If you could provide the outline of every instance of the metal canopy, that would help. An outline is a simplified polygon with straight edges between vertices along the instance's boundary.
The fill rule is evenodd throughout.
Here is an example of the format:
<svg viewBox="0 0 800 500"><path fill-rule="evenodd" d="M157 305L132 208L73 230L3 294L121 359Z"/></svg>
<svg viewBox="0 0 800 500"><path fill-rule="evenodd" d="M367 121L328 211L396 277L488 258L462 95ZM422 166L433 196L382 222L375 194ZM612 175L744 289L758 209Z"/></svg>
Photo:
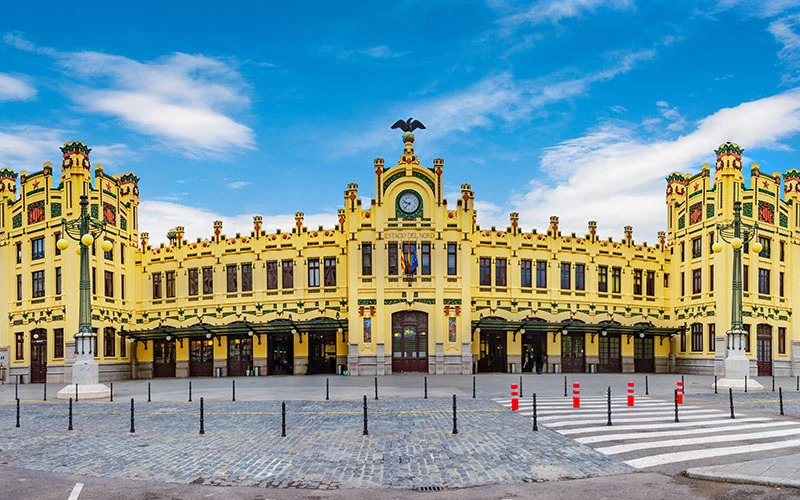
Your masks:
<svg viewBox="0 0 800 500"><path fill-rule="evenodd" d="M509 331L517 333L524 328L525 332L544 334L551 333L561 333L564 329L569 333L588 333L597 334L604 331L608 334L615 334L636 335L643 334L647 336L668 337L686 331L684 326L675 328L657 327L648 322L642 322L632 325L623 325L617 322L605 321L594 323L588 323L577 320L566 320L562 322L550 322L536 318L528 318L521 320L510 320L494 317L490 317L472 321L473 332L479 328L485 331Z"/></svg>
<svg viewBox="0 0 800 500"><path fill-rule="evenodd" d="M307 333L336 332L341 328L343 333L347 331L347 323L333 318L317 318L309 321L294 321L287 319L279 319L264 323L244 321L239 321L217 325L200 322L193 325L176 327L161 324L153 328L138 330L120 330L119 335L138 341L157 340L165 339L168 335L177 339L192 338L205 338L227 336L245 336L250 335L257 336L284 333L296 333L300 335Z"/></svg>

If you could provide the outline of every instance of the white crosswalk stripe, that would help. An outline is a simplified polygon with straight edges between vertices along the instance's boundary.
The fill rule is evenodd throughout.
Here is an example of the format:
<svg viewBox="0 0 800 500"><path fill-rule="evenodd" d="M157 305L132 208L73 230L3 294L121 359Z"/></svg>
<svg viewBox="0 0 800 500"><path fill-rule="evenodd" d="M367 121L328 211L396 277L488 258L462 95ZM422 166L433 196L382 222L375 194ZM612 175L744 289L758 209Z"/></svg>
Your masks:
<svg viewBox="0 0 800 500"><path fill-rule="evenodd" d="M679 422L675 422L674 402L646 397L636 397L634 408L628 406L626 397L612 397L611 402L612 426L607 426L608 398L591 396L580 399L580 408L572 408L572 397L550 397L537 399L537 419L539 424L594 448L600 452L616 458L637 469L673 464L679 464L709 458L730 457L730 462L740 462L749 459L746 455L773 451L790 453L794 447L800 446L800 423L792 420L748 415L737 411L733 420L728 409L703 405L680 405L679 410ZM533 414L532 398L520 399L520 414L530 418ZM510 408L512 400L500 397L496 402Z"/></svg>

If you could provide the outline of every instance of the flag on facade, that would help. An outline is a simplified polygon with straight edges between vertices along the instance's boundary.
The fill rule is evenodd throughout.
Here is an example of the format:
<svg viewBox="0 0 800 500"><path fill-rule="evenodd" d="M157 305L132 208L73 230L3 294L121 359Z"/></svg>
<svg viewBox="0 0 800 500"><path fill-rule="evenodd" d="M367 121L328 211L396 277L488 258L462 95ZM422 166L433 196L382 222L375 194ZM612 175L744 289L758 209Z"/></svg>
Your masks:
<svg viewBox="0 0 800 500"><path fill-rule="evenodd" d="M403 247L400 263L401 271L402 274L414 274L417 268L418 264L416 253L416 245L410 244L405 244Z"/></svg>

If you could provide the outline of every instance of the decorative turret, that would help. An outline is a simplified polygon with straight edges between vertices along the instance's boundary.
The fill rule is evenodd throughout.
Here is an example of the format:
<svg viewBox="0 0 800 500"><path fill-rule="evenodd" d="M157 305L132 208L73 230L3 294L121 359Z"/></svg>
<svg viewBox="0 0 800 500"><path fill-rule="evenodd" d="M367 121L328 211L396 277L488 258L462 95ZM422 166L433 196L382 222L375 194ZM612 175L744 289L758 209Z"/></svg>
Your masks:
<svg viewBox="0 0 800 500"><path fill-rule="evenodd" d="M182 243L184 236L185 232L185 228L182 226L178 226L168 231L167 236L170 242L170 245L173 246L180 247Z"/></svg>
<svg viewBox="0 0 800 500"><path fill-rule="evenodd" d="M596 241L597 237L597 221L589 221L588 223L589 233L586 238L590 240L591 241Z"/></svg>
<svg viewBox="0 0 800 500"><path fill-rule="evenodd" d="M473 208L474 198L474 193L471 189L471 185L466 183L461 185L461 197L457 203L460 206L466 211Z"/></svg>
<svg viewBox="0 0 800 500"><path fill-rule="evenodd" d="M384 171L384 158L374 158L374 167L376 179L375 189L376 195L376 201L379 206L382 201L382 196L381 181L382 175Z"/></svg>
<svg viewBox="0 0 800 500"><path fill-rule="evenodd" d="M518 230L519 213L517 212L512 212L509 214L511 226L511 230L512 234L516 234Z"/></svg>
<svg viewBox="0 0 800 500"><path fill-rule="evenodd" d="M689 176L678 172L674 172L665 178L667 182L666 195L666 204L671 205L677 201L681 200L685 195Z"/></svg>
<svg viewBox="0 0 800 500"><path fill-rule="evenodd" d="M15 198L17 173L9 169L0 169L0 199L4 199L8 198L13 199Z"/></svg>
<svg viewBox="0 0 800 500"><path fill-rule="evenodd" d="M89 157L91 150L84 143L76 141L70 141L60 148L63 156L62 167L64 169L71 168L80 169L84 169L88 172L91 167Z"/></svg>
<svg viewBox="0 0 800 500"><path fill-rule="evenodd" d="M343 209L338 209L337 212L339 224L339 227L342 232L344 232L344 225L346 221L345 215L346 213L347 212Z"/></svg>
<svg viewBox="0 0 800 500"><path fill-rule="evenodd" d="M295 215L295 222L296 230L299 234L300 233L303 226L304 218L304 213L302 212L296 212Z"/></svg>
<svg viewBox="0 0 800 500"><path fill-rule="evenodd" d="M223 223L219 220L215 220L214 222L213 220L214 236L214 240L218 242L221 239Z"/></svg>
<svg viewBox="0 0 800 500"><path fill-rule="evenodd" d="M434 167L434 171L436 175L437 185L437 203L440 204L442 203L442 180L444 164L444 159L440 158L434 158L433 163Z"/></svg>
<svg viewBox="0 0 800 500"><path fill-rule="evenodd" d="M410 132L404 132L403 136L404 148L403 153L400 157L398 161L398 165L407 164L419 164L419 159L415 154L413 145L415 138L414 134Z"/></svg>
<svg viewBox="0 0 800 500"><path fill-rule="evenodd" d="M548 229L548 234L553 237L561 236L558 228L559 224L559 216L550 216L550 225Z"/></svg>
<svg viewBox="0 0 800 500"><path fill-rule="evenodd" d="M717 156L716 165L716 172L734 171L738 171L741 176L742 164L741 159L744 149L737 144L731 142L727 142L720 145L718 149L715 152Z"/></svg>
<svg viewBox="0 0 800 500"><path fill-rule="evenodd" d="M662 248L665 246L666 242L666 232L664 231L658 231L658 243Z"/></svg>
<svg viewBox="0 0 800 500"><path fill-rule="evenodd" d="M629 246L633 244L633 238L632 240L633 231L632 226L624 226L624 230L625 238L627 245Z"/></svg>
<svg viewBox="0 0 800 500"><path fill-rule="evenodd" d="M261 215L257 215L253 217L253 224L254 228L253 235L257 239L260 235L263 219Z"/></svg>
<svg viewBox="0 0 800 500"><path fill-rule="evenodd" d="M149 233L147 232L142 232L140 235L141 245L141 249L142 251L146 251L148 245L149 237Z"/></svg>
<svg viewBox="0 0 800 500"><path fill-rule="evenodd" d="M344 193L345 202L345 206L350 208L351 212L355 210L357 204L358 192L358 183L349 183L347 189Z"/></svg>

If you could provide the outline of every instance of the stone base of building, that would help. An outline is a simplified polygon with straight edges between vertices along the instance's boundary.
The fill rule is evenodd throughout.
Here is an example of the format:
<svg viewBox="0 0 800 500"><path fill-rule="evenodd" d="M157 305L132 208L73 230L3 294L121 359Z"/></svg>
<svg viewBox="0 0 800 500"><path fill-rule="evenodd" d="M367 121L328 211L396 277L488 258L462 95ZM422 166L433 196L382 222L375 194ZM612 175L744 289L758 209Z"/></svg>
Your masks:
<svg viewBox="0 0 800 500"><path fill-rule="evenodd" d="M675 364L675 372L677 373L701 375L714 375L717 369L716 367L717 363L715 359L703 358L677 358ZM716 375L724 375L724 359L722 373Z"/></svg>
<svg viewBox="0 0 800 500"><path fill-rule="evenodd" d="M800 375L800 340L791 342L790 350L791 358L791 375L795 376Z"/></svg>
<svg viewBox="0 0 800 500"><path fill-rule="evenodd" d="M132 373L134 379L150 379L154 377L153 368L153 362L138 362L135 368L134 373Z"/></svg>
<svg viewBox="0 0 800 500"><path fill-rule="evenodd" d="M777 361L773 360L772 373L775 377L788 377L793 375L792 366L792 361Z"/></svg>
<svg viewBox="0 0 800 500"><path fill-rule="evenodd" d="M304 356L295 356L293 366L293 373L296 375L306 375L308 368L308 358Z"/></svg>

